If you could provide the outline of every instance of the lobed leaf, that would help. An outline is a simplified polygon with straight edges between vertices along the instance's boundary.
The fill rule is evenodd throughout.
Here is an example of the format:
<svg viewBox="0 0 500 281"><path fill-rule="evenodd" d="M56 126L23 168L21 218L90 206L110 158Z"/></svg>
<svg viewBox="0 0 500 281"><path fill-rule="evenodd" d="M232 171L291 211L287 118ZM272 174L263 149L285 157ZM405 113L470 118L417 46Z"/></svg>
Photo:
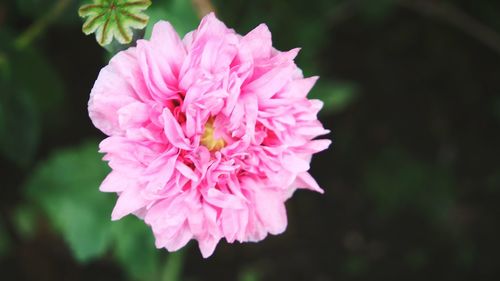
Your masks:
<svg viewBox="0 0 500 281"><path fill-rule="evenodd" d="M110 225L110 213L113 205L112 197L101 194L98 190L99 185L109 171L105 164L101 161L100 156L97 152L97 142L89 142L79 147L60 151L54 154L37 168L25 187L29 199L37 204L44 212L56 230L61 233L77 260L85 262L101 255L108 249L111 243L112 233Z"/></svg>
<svg viewBox="0 0 500 281"><path fill-rule="evenodd" d="M94 141L89 141L81 146L56 152L36 169L26 186L27 197L42 209L54 228L64 239L78 261L85 262L101 257L110 250L115 258L132 280L157 280L159 275L160 250L156 249L151 231L143 222L136 218L130 216L116 222L112 222L110 216L114 204L113 195L99 192L98 187L110 170L101 159L101 155L97 152L98 144ZM24 214L23 220L30 219Z"/></svg>

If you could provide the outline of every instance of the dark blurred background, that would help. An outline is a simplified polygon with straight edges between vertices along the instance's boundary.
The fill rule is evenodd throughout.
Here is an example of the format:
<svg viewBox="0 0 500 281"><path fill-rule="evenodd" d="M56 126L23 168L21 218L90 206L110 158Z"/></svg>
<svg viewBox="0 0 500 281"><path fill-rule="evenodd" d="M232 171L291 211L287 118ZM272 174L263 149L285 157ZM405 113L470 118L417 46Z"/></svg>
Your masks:
<svg viewBox="0 0 500 281"><path fill-rule="evenodd" d="M81 31L82 20L77 15L78 7L86 1L70 0L0 0L0 280L191 280L228 280L249 281L274 280L500 280L500 223L500 148L500 1L390 0L219 0L211 2L221 20L243 35L262 22L267 23L273 34L274 46L281 50L302 47L297 63L306 76L321 75L320 80L311 95L326 102L320 118L332 132L333 145L329 150L314 157L311 172L327 192L323 195L299 190L287 204L289 223L287 231L279 236L270 236L260 243L232 244L221 242L211 258L203 260L194 241L182 252L171 255L154 247L149 229L132 216L116 223L108 219L116 196L98 192L98 185L108 171L96 151L98 142L104 136L91 125L86 108L90 90L100 69L107 63L110 54L96 43L94 36L85 36ZM172 21L181 34L196 27L201 4L209 1L155 0L147 12L151 17L150 25L160 18Z"/></svg>

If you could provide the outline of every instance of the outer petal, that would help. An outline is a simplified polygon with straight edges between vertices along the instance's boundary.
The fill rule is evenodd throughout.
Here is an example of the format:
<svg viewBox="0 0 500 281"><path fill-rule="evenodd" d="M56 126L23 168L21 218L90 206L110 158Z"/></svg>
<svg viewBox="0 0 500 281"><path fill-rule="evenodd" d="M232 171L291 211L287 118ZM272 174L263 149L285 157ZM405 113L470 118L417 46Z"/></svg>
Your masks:
<svg viewBox="0 0 500 281"><path fill-rule="evenodd" d="M291 172L295 173L299 173L307 171L310 167L309 164L309 160L304 159L292 153L288 153L283 156L283 158L282 163L284 168Z"/></svg>
<svg viewBox="0 0 500 281"><path fill-rule="evenodd" d="M187 224L185 223L173 236L168 239L161 241L161 238L159 240L157 237L157 244L156 244L158 248L162 248L164 247L169 251L171 252L176 251L183 247L193 238L193 234L190 231ZM161 234L159 236L161 237Z"/></svg>
<svg viewBox="0 0 500 281"><path fill-rule="evenodd" d="M203 257L206 258L210 257L213 253L220 239L221 238L208 234L206 236L202 238L198 238L198 244Z"/></svg>
<svg viewBox="0 0 500 281"><path fill-rule="evenodd" d="M192 41L190 44L190 50L188 57L184 63L181 74L185 74L190 69L198 67L213 72L213 73L218 72L229 66L232 60L237 53L238 38L233 30L228 29L222 22L217 19L213 13L210 13L203 18L197 30L192 35Z"/></svg>
<svg viewBox="0 0 500 281"><path fill-rule="evenodd" d="M253 78L243 89L253 93L257 93L259 99L263 100L271 98L273 96L287 84L291 80L292 74L296 71L296 67L292 60L298 53L299 49L292 49L294 50L277 54L272 60L271 64L267 64L257 68Z"/></svg>
<svg viewBox="0 0 500 281"><path fill-rule="evenodd" d="M237 239L241 241L245 239L245 233L248 222L248 209L235 210L227 209L223 209L221 217L222 230L227 241L227 242L231 243Z"/></svg>
<svg viewBox="0 0 500 281"><path fill-rule="evenodd" d="M255 195L255 200L254 202L259 220L262 222L263 226L267 229L269 233L276 235L282 233L286 229L287 223L287 219L286 212L281 192L269 189L267 190L256 190Z"/></svg>
<svg viewBox="0 0 500 281"><path fill-rule="evenodd" d="M150 108L146 104L139 102L133 102L121 108L117 111L118 115L118 120L120 128L124 129L131 128L141 127L144 123L148 121L149 119Z"/></svg>
<svg viewBox="0 0 500 281"><path fill-rule="evenodd" d="M272 37L270 32L266 24L261 24L251 31L242 38L240 44L240 51L244 51L250 53L254 59L266 59L270 57L273 49L272 46Z"/></svg>
<svg viewBox="0 0 500 281"><path fill-rule="evenodd" d="M320 193L324 193L324 190L320 188L320 187L315 180L308 172L305 172L298 175L295 184L296 185L300 188L306 188Z"/></svg>
<svg viewBox="0 0 500 281"><path fill-rule="evenodd" d="M112 171L105 179L100 186L100 191L105 192L122 192L125 190L132 188L132 186L136 185L137 183L133 178L129 177L125 174L121 173L117 171Z"/></svg>
<svg viewBox="0 0 500 281"><path fill-rule="evenodd" d="M203 257L206 258L210 256L214 251L217 244L221 237L221 234L217 222L217 210L209 205L205 204L204 203L203 207L204 221L204 226L205 230L202 236L197 237L199 247Z"/></svg>
<svg viewBox="0 0 500 281"><path fill-rule="evenodd" d="M156 239L155 243L158 248L167 247L167 250L174 251L183 246L191 239L192 235L188 227L187 220L186 220L189 210L185 195L179 195L179 196L162 200L156 203L148 212L145 217L145 222L151 226L155 235Z"/></svg>
<svg viewBox="0 0 500 281"><path fill-rule="evenodd" d="M117 112L120 108L136 101L136 92L131 82L127 80L125 75L122 74L123 69L133 70L137 63L135 57L135 49L130 49L116 55L111 61L109 65L105 67L101 70L92 90L90 96L88 105L89 115L94 125L103 132L108 135L121 134L123 131L119 128L118 116Z"/></svg>
<svg viewBox="0 0 500 281"><path fill-rule="evenodd" d="M162 63L167 63L170 70L172 74L176 77L178 77L181 65L184 60L186 55L186 51L184 45L176 32L170 23L165 21L159 21L154 25L151 37L151 41L160 55L162 59Z"/></svg>
<svg viewBox="0 0 500 281"><path fill-rule="evenodd" d="M175 89L177 85L177 80L174 76L168 64L158 53L159 53L151 42L140 40L137 43L137 56L145 84L151 96L155 102L161 105L166 104L166 101L177 97L177 92Z"/></svg>
<svg viewBox="0 0 500 281"><path fill-rule="evenodd" d="M301 79L294 80L289 83L285 88L285 89L282 94L280 94L281 97L291 99L305 98L315 84L319 77L317 76L313 76L315 77L312 77Z"/></svg>
<svg viewBox="0 0 500 281"><path fill-rule="evenodd" d="M112 220L117 220L144 207L149 203L140 195L140 190L139 186L132 186L121 193L113 210L112 215Z"/></svg>

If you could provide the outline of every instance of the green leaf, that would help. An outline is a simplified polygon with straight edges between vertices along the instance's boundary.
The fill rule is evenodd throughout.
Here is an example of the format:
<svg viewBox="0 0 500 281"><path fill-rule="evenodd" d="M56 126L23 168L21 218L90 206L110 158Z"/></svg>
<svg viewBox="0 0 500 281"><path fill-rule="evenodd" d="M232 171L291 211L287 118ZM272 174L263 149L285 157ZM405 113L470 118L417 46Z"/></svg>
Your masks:
<svg viewBox="0 0 500 281"><path fill-rule="evenodd" d="M150 38L154 24L160 20L164 20L169 21L181 37L187 33L197 28L200 21L198 17L191 1L181 0L172 0L168 1L164 0L154 1L154 3L148 11L151 20L146 29L146 33L145 38Z"/></svg>
<svg viewBox="0 0 500 281"><path fill-rule="evenodd" d="M150 228L137 218L132 216L128 216L118 221L113 223L112 227L113 231L114 249L114 255L123 268L133 280L156 280L159 273L159 268L160 250L156 249Z"/></svg>
<svg viewBox="0 0 500 281"><path fill-rule="evenodd" d="M152 233L148 226L132 215L115 222L110 221L111 211L115 202L114 195L99 192L98 187L110 170L101 159L101 155L97 152L98 146L97 142L91 141L78 147L55 152L50 158L39 166L26 185L26 190L28 198L41 208L54 227L62 236L78 261L86 262L99 257L111 250L118 263L122 266L125 272L134 280L157 280L159 275L159 261L161 251L156 249Z"/></svg>
<svg viewBox="0 0 500 281"><path fill-rule="evenodd" d="M66 242L73 252L76 259L82 262L86 262L103 254L110 247L113 232L110 226L110 215L113 204L113 196L100 193L98 187L109 170L97 152L97 142L92 141L72 149L68 149L55 152L50 158L38 167L26 185L27 196L43 210L57 231L61 233Z"/></svg>
<svg viewBox="0 0 500 281"><path fill-rule="evenodd" d="M167 263L163 270L162 275L162 281L180 281L182 276L181 273L184 261L185 250L181 250L171 253L169 253Z"/></svg>
<svg viewBox="0 0 500 281"><path fill-rule="evenodd" d="M326 114L331 113L339 113L345 110L353 103L357 100L359 96L357 88L354 84L348 83L343 83L327 81L323 81L319 80L316 86L312 90L308 98L321 99L324 103L324 107L321 112Z"/></svg>
<svg viewBox="0 0 500 281"><path fill-rule="evenodd" d="M94 0L93 4L83 5L78 12L80 17L87 18L82 28L83 32L88 35L92 33L96 33L96 41L102 46L108 45L112 41L113 37L122 44L126 44L131 42L133 38L133 33L131 29L142 29L147 25L149 18L146 14L141 12L146 9L151 5L151 1L147 0Z"/></svg>

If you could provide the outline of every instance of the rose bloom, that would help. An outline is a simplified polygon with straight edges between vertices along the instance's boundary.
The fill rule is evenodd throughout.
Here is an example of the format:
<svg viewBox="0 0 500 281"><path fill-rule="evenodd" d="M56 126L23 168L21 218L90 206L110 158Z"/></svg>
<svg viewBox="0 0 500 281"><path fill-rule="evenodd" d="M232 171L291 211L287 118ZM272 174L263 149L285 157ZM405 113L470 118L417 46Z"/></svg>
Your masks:
<svg viewBox="0 0 500 281"><path fill-rule="evenodd" d="M169 22L161 21L155 24L150 40L138 40L136 46L115 55L107 66L101 70L90 95L89 113L94 125L108 136L100 145L100 149L112 170L100 187L101 191L118 193L118 199L111 218L117 220L131 213L143 219L152 229L157 247L175 251L187 244L190 239L197 239L203 257L209 257L222 237L229 243L262 240L269 234L281 234L288 225L284 203L298 187L323 192L308 172L312 154L328 148L330 140L314 140L317 136L329 133L316 118L322 106L322 101L306 99L318 77L304 78L294 61L299 49L283 52L272 48L271 33L263 23L243 37L229 29L212 14L208 14L201 22L197 30L190 32L181 40Z"/></svg>

